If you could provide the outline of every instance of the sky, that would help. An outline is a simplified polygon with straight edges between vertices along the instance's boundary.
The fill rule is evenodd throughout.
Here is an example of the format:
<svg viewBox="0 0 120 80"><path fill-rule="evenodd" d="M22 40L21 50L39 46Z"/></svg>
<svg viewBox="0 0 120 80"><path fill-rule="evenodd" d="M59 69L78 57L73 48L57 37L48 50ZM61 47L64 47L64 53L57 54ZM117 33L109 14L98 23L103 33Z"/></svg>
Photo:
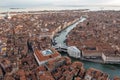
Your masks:
<svg viewBox="0 0 120 80"><path fill-rule="evenodd" d="M15 7L16 6L51 6L66 5L118 5L119 7L120 3L120 0L0 0L0 7L3 6Z"/></svg>

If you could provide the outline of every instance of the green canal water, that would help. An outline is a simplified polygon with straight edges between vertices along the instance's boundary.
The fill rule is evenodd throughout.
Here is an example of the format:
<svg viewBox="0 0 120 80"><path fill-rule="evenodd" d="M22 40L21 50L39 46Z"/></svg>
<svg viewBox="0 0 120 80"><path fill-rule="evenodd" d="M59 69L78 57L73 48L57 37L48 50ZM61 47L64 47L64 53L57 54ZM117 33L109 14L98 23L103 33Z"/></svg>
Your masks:
<svg viewBox="0 0 120 80"><path fill-rule="evenodd" d="M84 67L87 69L92 68L90 67L98 69L108 74L109 74L111 79L115 76L120 76L120 65L105 64L97 63L86 61L78 60L80 59L71 58L73 62L74 61L80 61L84 63ZM54 39L57 44L54 46L66 46L66 43L63 42L66 40L66 37L71 30L75 27L76 27L77 24L84 21L85 20L87 19L85 18L80 18L80 20L72 25L68 26L67 28L60 32L58 36L54 38ZM67 56L67 53L62 52L61 54L64 56Z"/></svg>
<svg viewBox="0 0 120 80"><path fill-rule="evenodd" d="M80 61L80 62L84 63L84 68L86 69L93 68L98 69L108 74L109 74L110 79L113 79L114 76L119 76L120 78L120 65L116 64L112 65L114 64L106 64L96 63L88 61L85 61L78 59L73 58L69 56L71 58L72 62L76 61ZM68 56L67 53L63 52L60 52L62 56Z"/></svg>

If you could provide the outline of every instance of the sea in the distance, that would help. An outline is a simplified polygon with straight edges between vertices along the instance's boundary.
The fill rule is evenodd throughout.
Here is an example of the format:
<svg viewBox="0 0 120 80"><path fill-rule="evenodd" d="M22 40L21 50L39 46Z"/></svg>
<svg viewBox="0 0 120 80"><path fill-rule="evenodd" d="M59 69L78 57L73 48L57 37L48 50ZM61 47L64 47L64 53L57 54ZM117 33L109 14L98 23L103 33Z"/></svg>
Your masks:
<svg viewBox="0 0 120 80"><path fill-rule="evenodd" d="M39 7L0 7L0 13L3 12L19 12L26 11L24 12L31 11L38 11L51 10L73 10L84 9L88 9L92 11L103 10L120 10L120 6L78 6L80 7L76 6L71 7L73 6L63 6L65 7L57 6L41 6Z"/></svg>

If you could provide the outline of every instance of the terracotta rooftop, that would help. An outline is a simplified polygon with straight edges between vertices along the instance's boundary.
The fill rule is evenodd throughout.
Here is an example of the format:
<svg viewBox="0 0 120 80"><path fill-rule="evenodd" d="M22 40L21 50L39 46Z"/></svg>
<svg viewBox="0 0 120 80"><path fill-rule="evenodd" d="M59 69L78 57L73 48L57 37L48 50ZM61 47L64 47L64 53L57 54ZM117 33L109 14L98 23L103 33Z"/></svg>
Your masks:
<svg viewBox="0 0 120 80"><path fill-rule="evenodd" d="M89 68L86 73L86 75L90 75L91 77L96 79L100 78L104 80L107 80L108 79L108 75L107 74L102 72L102 71L92 68Z"/></svg>
<svg viewBox="0 0 120 80"><path fill-rule="evenodd" d="M120 77L116 77L118 76L114 77L114 80L120 80Z"/></svg>
<svg viewBox="0 0 120 80"><path fill-rule="evenodd" d="M50 49L53 53L49 55L45 56L44 56L40 50L36 49L35 48L34 52L37 57L38 57L39 61L44 61L49 59L54 58L58 56L60 56L60 54L54 49Z"/></svg>
<svg viewBox="0 0 120 80"><path fill-rule="evenodd" d="M18 75L20 76L20 80L27 80L25 75L25 71L21 69L21 70L18 71Z"/></svg>
<svg viewBox="0 0 120 80"><path fill-rule="evenodd" d="M46 68L43 66L39 66L36 70L36 72L45 71L46 71Z"/></svg>
<svg viewBox="0 0 120 80"><path fill-rule="evenodd" d="M6 74L4 77L4 80L16 80L10 75Z"/></svg>
<svg viewBox="0 0 120 80"><path fill-rule="evenodd" d="M42 80L55 80L52 76L50 72L47 71L41 75L39 75L39 79Z"/></svg>
<svg viewBox="0 0 120 80"><path fill-rule="evenodd" d="M75 80L83 80L79 77L75 77Z"/></svg>

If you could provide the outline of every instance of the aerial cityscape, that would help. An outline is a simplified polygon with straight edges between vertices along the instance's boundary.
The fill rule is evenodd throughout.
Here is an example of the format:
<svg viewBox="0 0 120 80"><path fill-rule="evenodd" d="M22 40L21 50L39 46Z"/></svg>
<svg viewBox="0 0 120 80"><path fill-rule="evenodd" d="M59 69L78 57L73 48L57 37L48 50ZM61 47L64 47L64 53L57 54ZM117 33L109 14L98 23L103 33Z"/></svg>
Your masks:
<svg viewBox="0 0 120 80"><path fill-rule="evenodd" d="M71 0L67 3L63 0L52 0L48 1L46 0L42 2L38 0L34 2L33 0L27 1L21 0L15 0L11 1L5 0L7 1L0 2L0 58L0 80L120 80L120 5L120 0L111 0L111 3L109 0L103 1L105 0L98 1L78 0L73 1ZM40 5L45 7L33 8ZM113 4L112 8L108 8L112 5ZM74 1L75 5L72 4ZM47 10L45 6L47 6Z"/></svg>

